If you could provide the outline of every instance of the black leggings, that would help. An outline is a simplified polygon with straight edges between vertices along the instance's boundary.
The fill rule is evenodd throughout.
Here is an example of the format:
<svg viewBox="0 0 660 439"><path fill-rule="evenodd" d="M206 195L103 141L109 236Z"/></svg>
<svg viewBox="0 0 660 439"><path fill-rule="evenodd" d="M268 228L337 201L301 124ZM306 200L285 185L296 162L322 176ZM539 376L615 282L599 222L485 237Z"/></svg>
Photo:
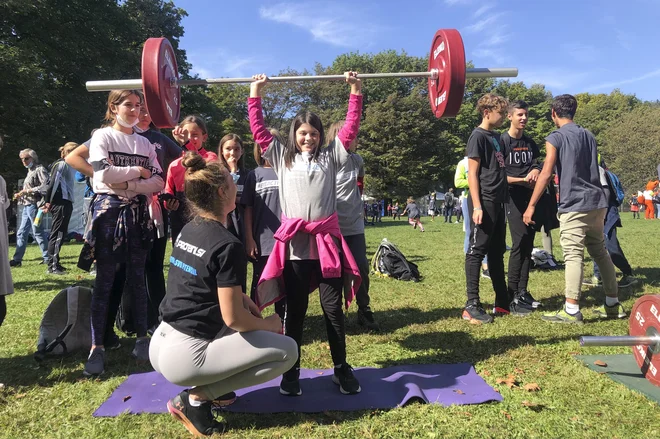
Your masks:
<svg viewBox="0 0 660 439"><path fill-rule="evenodd" d="M1 296L0 297L0 326L1 326L5 319L7 310L5 296L3 295Z"/></svg>
<svg viewBox="0 0 660 439"><path fill-rule="evenodd" d="M337 366L346 363L346 349L344 319L342 303L343 278L322 278L320 262L316 260L290 260L285 263L284 276L284 282L287 287L286 304L286 312L284 322L285 334L296 341L298 348L298 360L289 372L293 372L300 367L300 349L302 340L304 321L308 306L310 291L310 279L315 278L319 280L320 301L323 311L331 354L334 365Z"/></svg>

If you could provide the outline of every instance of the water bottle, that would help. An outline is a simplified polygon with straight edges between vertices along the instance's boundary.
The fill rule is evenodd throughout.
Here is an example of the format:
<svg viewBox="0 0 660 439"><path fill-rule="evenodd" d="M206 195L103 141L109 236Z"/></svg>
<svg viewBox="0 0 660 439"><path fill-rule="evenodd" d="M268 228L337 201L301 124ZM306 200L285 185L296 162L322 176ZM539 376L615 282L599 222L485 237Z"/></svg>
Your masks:
<svg viewBox="0 0 660 439"><path fill-rule="evenodd" d="M38 227L40 226L41 221L43 214L43 210L39 209L38 208L38 212L35 218L34 223L35 226Z"/></svg>

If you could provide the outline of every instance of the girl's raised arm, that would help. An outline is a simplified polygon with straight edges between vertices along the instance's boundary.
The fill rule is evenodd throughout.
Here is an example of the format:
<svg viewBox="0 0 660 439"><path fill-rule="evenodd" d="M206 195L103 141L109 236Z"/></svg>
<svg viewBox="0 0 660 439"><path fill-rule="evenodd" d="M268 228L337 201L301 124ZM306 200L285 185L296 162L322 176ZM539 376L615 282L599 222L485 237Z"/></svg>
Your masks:
<svg viewBox="0 0 660 439"><path fill-rule="evenodd" d="M351 91L349 99L346 121L337 135L344 147L348 150L351 143L357 137L359 129L362 110L362 104L361 81L358 77L357 72L350 72L345 72L346 80L351 86Z"/></svg>
<svg viewBox="0 0 660 439"><path fill-rule="evenodd" d="M250 96L248 100L248 110L250 126L255 143L257 143L261 149L262 153L266 151L273 140L273 136L268 130L264 121L261 100L261 91L268 80L268 78L265 74L253 75L254 80L250 86Z"/></svg>

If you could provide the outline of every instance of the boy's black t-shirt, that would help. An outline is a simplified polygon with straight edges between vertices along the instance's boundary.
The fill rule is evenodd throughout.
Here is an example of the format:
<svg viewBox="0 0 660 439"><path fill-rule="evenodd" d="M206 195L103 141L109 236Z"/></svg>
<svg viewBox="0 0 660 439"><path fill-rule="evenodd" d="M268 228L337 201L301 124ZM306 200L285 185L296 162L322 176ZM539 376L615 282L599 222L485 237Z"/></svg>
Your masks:
<svg viewBox="0 0 660 439"><path fill-rule="evenodd" d="M221 313L217 289L221 287L241 286L246 275L247 257L243 246L240 241L219 222L197 216L184 227L174 245L170 259L170 266L166 296L160 305L160 313L163 320L182 333L198 338L209 339L215 338L225 325Z"/></svg>
<svg viewBox="0 0 660 439"><path fill-rule="evenodd" d="M467 147L467 158L480 158L480 165L478 175L480 190L480 194L482 201L487 201L495 203L504 203L508 201L508 187L504 156L504 151L500 141L500 134L477 127L473 131L468 140Z"/></svg>
<svg viewBox="0 0 660 439"><path fill-rule="evenodd" d="M501 133L501 143L504 148L505 162L505 168L507 176L522 178L526 177L533 169L539 169L537 161L540 155L540 151L536 143L530 138L524 135L519 139L510 136L508 132Z"/></svg>

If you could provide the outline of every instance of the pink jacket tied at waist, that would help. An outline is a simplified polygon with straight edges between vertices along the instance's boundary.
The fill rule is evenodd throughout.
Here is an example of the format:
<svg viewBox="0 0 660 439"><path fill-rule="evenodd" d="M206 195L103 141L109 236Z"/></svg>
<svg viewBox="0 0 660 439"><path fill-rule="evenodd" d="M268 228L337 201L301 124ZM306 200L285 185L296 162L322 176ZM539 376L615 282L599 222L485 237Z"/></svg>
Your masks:
<svg viewBox="0 0 660 439"><path fill-rule="evenodd" d="M275 243L257 286L256 303L261 310L276 302L285 296L285 289L283 274L288 248L288 243L298 232L315 235L323 278L339 278L344 273L344 283L346 291L350 291L346 298L345 304L347 309L361 284L361 278L359 268L340 231L337 214L333 213L330 217L323 220L309 222L299 218L292 219L282 216L282 224L274 235ZM310 279L310 294L318 287L319 279ZM338 238L342 244L340 250L333 238Z"/></svg>

